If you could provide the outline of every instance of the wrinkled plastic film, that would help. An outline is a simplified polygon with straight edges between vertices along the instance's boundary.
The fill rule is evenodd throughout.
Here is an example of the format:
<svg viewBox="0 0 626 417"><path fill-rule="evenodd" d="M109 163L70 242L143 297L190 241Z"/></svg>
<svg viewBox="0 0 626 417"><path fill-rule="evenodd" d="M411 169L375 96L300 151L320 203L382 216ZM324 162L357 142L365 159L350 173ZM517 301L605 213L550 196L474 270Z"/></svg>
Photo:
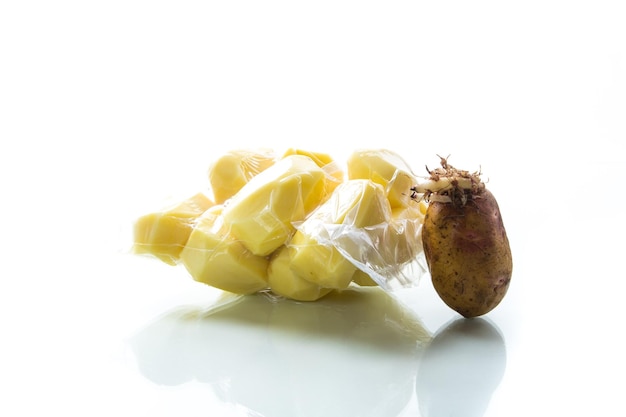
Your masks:
<svg viewBox="0 0 626 417"><path fill-rule="evenodd" d="M233 196L246 184L253 178L271 166L276 162L277 158L276 154L272 150L262 149L256 150L235 150L228 152L217 159L210 165L207 174L210 186L210 190L217 204L222 204Z"/></svg>
<svg viewBox="0 0 626 417"><path fill-rule="evenodd" d="M150 254L171 265L182 265L195 280L226 291L244 294L270 290L278 295L303 301L314 301L334 290L342 290L353 282L359 285L377 285L389 292L417 285L427 269L421 241L421 231L425 208L405 197L404 192L409 193L412 180L407 167L385 172L385 177L377 182L371 179L346 178L342 164L296 150L290 150L278 159L273 152L229 154L209 169L210 191L216 195L213 202L201 193L171 208L144 216L145 225L135 236L136 253ZM226 178L229 171L238 173L233 182L222 187L221 199L217 197L219 184L214 178Z"/></svg>
<svg viewBox="0 0 626 417"><path fill-rule="evenodd" d="M351 224L343 224L326 223L322 220L311 220L295 226L303 233L311 237L317 244L334 248L347 260L358 269L365 273L377 284L382 288L388 291L411 287L418 285L420 280L428 272L421 240L422 216L417 218L387 222L365 227L357 227Z"/></svg>

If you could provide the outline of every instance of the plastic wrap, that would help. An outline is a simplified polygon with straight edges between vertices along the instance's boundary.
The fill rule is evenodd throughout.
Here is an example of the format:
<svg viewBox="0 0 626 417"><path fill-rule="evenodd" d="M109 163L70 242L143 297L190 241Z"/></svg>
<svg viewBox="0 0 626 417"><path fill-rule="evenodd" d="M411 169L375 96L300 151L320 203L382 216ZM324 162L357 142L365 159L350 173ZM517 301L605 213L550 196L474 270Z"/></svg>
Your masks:
<svg viewBox="0 0 626 417"><path fill-rule="evenodd" d="M167 263L183 265L195 280L229 292L244 294L270 290L278 295L303 301L314 301L334 290L341 290L350 285L377 285L388 291L416 285L427 270L421 242L421 230L426 204L409 199L413 178L407 165L394 153L386 150L356 151L348 162L348 175L329 155L293 149L289 149L278 157L271 151L233 151L209 166L209 194L214 200L194 196L169 209L143 216L135 225L135 252L153 255ZM232 174L233 182L228 184L227 178ZM194 210L180 210L193 205Z"/></svg>
<svg viewBox="0 0 626 417"><path fill-rule="evenodd" d="M277 158L273 150L267 149L260 149L256 150L231 150L210 164L208 171L208 177L214 200L217 204L222 204L237 193L242 187L254 177L274 164Z"/></svg>
<svg viewBox="0 0 626 417"><path fill-rule="evenodd" d="M353 201L349 198L350 191L345 190L360 180L349 180L337 188L328 201L304 221L296 226L298 232L308 237L307 241L309 245L321 245L322 247L333 248L354 267L364 273L378 285L387 290L415 286L427 271L421 240L421 233L424 207L416 202L414 206L392 210L384 199L373 202L362 195L346 210L341 207L341 200ZM365 210L371 213L373 203L382 206L375 210L383 218L365 225L360 217ZM305 250L301 245L297 250Z"/></svg>
<svg viewBox="0 0 626 417"><path fill-rule="evenodd" d="M404 219L393 224L379 224L363 228L355 227L349 224L330 224L319 222L309 231L320 244L336 248L338 252L357 268L368 276L377 284L387 290L410 287L417 285L420 279L427 271L427 267L421 242L421 223L417 220ZM394 246L389 244L390 240L400 241L403 235L407 243L399 243Z"/></svg>
<svg viewBox="0 0 626 417"><path fill-rule="evenodd" d="M181 251L185 246L195 226L197 218L215 204L205 193L197 193L181 201L165 205L158 211L140 216L136 221L133 229L134 241L132 249L133 253L151 255L170 265L174 265L178 263Z"/></svg>

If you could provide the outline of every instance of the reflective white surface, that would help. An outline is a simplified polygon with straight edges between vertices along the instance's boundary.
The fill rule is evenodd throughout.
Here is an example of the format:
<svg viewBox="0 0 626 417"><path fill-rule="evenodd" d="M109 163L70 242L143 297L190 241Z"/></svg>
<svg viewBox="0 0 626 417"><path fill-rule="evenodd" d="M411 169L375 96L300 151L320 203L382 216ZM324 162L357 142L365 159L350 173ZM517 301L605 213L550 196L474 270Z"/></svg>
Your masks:
<svg viewBox="0 0 626 417"><path fill-rule="evenodd" d="M412 398L420 345L428 341L428 332L380 291L355 292L351 291L315 304L305 304L286 301L272 302L267 297L248 297L215 312L188 308L169 312L133 337L131 343L140 371L150 380L158 384L176 386L194 381L207 385L221 400L244 407L262 415L324 415L341 416L352 412L361 415L397 415Z"/></svg>
<svg viewBox="0 0 626 417"><path fill-rule="evenodd" d="M204 384L222 401L262 415L283 416L342 416L350 414L378 416L411 415L409 409L417 403L423 415L436 416L455 415L483 415L504 373L506 365L506 350L503 337L496 325L487 319L467 320L456 318L444 324L433 336L409 310L379 289L355 289L332 295L317 303L300 303L261 296L239 298L216 309L190 306L169 311L133 336L130 344L140 372L148 379L158 385L178 386L194 382Z"/></svg>
<svg viewBox="0 0 626 417"><path fill-rule="evenodd" d="M237 416L291 417L336 416L622 416L626 344L622 335L624 282L623 249L625 199L621 190L626 170L626 16L620 1L548 1L511 4L496 2L316 2L308 5L289 2L191 2L182 4L145 2L4 2L0 8L0 220L2 265L0 272L0 415ZM317 303L298 303L259 296L226 300L220 292L193 282L183 270L129 254L129 227L135 217L169 197L184 195L206 185L207 164L224 150L254 146L315 148L342 159L355 147L385 147L402 152L417 173L437 163L436 154L451 154L455 166L482 170L499 202L513 251L514 273L510 290L502 304L482 319L464 320L441 303L427 279L415 288L387 295L379 290L353 290Z"/></svg>

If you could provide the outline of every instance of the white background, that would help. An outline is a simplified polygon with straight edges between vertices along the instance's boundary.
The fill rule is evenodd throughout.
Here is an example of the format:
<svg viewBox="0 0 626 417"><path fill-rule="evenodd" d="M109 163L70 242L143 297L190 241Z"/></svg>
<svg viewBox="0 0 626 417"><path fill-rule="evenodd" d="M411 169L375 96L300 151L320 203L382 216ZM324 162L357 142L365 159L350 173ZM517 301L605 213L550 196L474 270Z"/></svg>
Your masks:
<svg viewBox="0 0 626 417"><path fill-rule="evenodd" d="M624 169L626 165L626 13L621 1L386 1L127 1L4 1L0 6L0 252L2 256L0 302L0 415L63 414L67 415L306 416L348 415L353 409L370 416L442 416L448 408L465 410L460 415L624 415L623 300ZM300 341L307 333L285 331L260 349L247 343L268 333L244 321L237 326L211 327L211 320L181 321L171 311L207 309L220 293L193 283L183 271L128 254L133 218L166 199L205 187L208 164L227 149L297 147L327 152L341 162L354 148L389 148L402 154L418 174L439 161L436 155L452 155L450 162L463 169L481 169L500 204L514 254L513 281L507 299L485 319L503 338L494 347L506 350L506 361L494 363L484 356L464 358L463 337L435 364L431 375L453 375L449 384L427 381L424 395L417 359L378 349L373 353L359 337L348 348L336 332L324 333L324 306L276 314L306 328L309 313L319 321L323 339L311 345ZM439 302L427 281L400 297L410 303L428 339L458 317ZM346 329L365 323L372 332L365 340L388 336L389 328L375 319L361 322L349 308L342 310ZM207 383L193 369L222 365L220 383ZM390 381L361 373L365 366L391 364ZM155 379L140 365L146 361L163 374L187 371L181 378ZM338 381L363 385L363 396L345 396ZM417 389L397 388L397 369L416 369L401 376ZM210 344L225 362L196 353ZM156 322L156 330L148 339L139 337ZM431 406L425 397L450 399ZM324 358L324 365L312 367L310 358ZM464 382L453 378L457 374L475 376ZM334 389L319 390L326 377ZM174 342L169 334L186 333Z"/></svg>

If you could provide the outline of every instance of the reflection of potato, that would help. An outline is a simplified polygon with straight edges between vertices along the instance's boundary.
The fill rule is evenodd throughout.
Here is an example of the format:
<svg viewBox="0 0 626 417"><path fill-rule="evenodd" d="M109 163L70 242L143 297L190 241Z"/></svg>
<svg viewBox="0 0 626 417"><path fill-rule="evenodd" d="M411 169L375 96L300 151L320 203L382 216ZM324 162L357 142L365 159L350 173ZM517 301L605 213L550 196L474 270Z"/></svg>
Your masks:
<svg viewBox="0 0 626 417"><path fill-rule="evenodd" d="M147 378L159 385L179 385L194 379L194 371L189 364L186 340L188 339L190 328L185 322L180 320L179 312L172 312L143 329L131 339L131 346L136 356L138 369Z"/></svg>
<svg viewBox="0 0 626 417"><path fill-rule="evenodd" d="M319 416L396 416L410 399L414 376L411 371L402 368L417 364L419 344L428 340L428 334L417 320L404 308L379 288L350 288L344 291L331 293L314 304L285 303L273 311L270 321L270 337L288 373L286 376L291 382L286 398L296 398L298 408L309 411L304 415ZM294 337L299 343L283 343L286 332Z"/></svg>
<svg viewBox="0 0 626 417"><path fill-rule="evenodd" d="M506 352L503 338L498 329L487 320L480 318L469 320L461 318L450 323L437 333L431 343L425 350L419 365L416 381L416 387L418 402L424 416L439 417L454 415L473 416L483 416L492 394L499 384L506 366Z"/></svg>
<svg viewBox="0 0 626 417"><path fill-rule="evenodd" d="M264 334L269 318L271 304L265 297L257 296L244 297L240 296L224 306L206 311L201 308L187 307L174 310L154 321L132 337L131 346L135 354L140 371L149 379L160 385L179 385L193 380L218 385L220 381L238 372L247 372L249 364L255 362L267 349L267 338Z"/></svg>
<svg viewBox="0 0 626 417"><path fill-rule="evenodd" d="M172 313L160 319L132 338L131 343L141 371L147 377L160 384L173 385L195 380L208 383L222 400L242 406L262 415L290 417L296 415L303 417L323 415L329 417L354 415L376 417L397 416L411 397L420 346L428 340L428 334L413 316L380 288L350 289L339 293L334 292L314 303L303 303L286 299L275 300L262 294L243 296L235 303L205 314L198 309Z"/></svg>

